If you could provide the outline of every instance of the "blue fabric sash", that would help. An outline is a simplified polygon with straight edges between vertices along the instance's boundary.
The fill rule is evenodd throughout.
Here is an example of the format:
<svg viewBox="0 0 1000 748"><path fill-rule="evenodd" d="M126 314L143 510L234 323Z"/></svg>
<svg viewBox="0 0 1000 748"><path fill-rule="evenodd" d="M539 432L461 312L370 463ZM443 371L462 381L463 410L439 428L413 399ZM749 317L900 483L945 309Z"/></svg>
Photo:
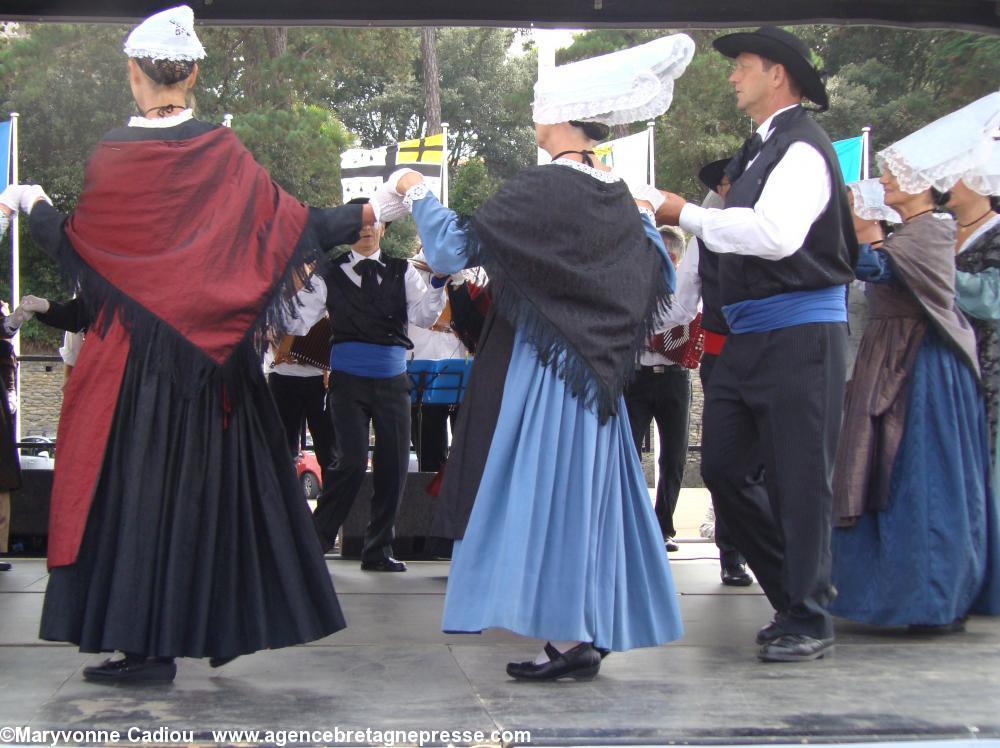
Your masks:
<svg viewBox="0 0 1000 748"><path fill-rule="evenodd" d="M732 334L770 331L798 325L823 322L847 322L846 286L837 285L822 289L784 293L765 298L742 301L724 306L722 310Z"/></svg>
<svg viewBox="0 0 1000 748"><path fill-rule="evenodd" d="M362 342L351 341L334 344L330 357L330 370L371 378L390 378L406 372L406 349L401 346L388 346Z"/></svg>

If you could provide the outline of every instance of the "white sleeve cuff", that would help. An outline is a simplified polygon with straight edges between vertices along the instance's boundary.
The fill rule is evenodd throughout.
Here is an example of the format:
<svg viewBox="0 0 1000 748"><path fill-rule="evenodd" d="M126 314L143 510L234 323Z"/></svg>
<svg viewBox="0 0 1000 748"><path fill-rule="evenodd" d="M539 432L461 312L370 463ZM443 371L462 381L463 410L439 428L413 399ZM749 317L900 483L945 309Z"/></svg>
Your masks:
<svg viewBox="0 0 1000 748"><path fill-rule="evenodd" d="M689 202L684 205L679 216L679 226L685 231L702 238L703 228L703 222L706 209L702 207Z"/></svg>
<svg viewBox="0 0 1000 748"><path fill-rule="evenodd" d="M647 217L655 228L656 225L656 220L654 212L648 208L642 207L638 208L640 215Z"/></svg>

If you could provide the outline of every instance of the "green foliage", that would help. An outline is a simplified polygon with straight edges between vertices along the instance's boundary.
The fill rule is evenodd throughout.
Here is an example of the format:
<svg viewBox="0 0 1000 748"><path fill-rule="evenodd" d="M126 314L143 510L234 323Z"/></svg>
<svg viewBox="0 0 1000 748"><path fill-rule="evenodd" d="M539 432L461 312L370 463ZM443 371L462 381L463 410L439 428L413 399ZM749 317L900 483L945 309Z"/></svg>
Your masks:
<svg viewBox="0 0 1000 748"><path fill-rule="evenodd" d="M483 159L473 158L463 163L456 169L452 170L453 177L449 191L449 206L460 215L470 215L482 205L486 200L490 198L499 186L499 181L491 176Z"/></svg>

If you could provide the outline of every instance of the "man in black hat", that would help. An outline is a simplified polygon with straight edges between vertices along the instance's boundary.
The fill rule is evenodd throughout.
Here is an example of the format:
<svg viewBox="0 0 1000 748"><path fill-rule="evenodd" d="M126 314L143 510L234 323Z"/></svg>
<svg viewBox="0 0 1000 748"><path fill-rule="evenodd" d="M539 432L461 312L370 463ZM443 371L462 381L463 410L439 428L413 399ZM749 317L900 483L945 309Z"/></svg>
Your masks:
<svg viewBox="0 0 1000 748"><path fill-rule="evenodd" d="M361 568L367 571L403 572L407 566L392 557L392 540L409 461L410 439L410 383L406 371L406 351L414 347L407 335L409 323L428 328L438 319L445 305L444 279L434 281L429 289L408 261L383 255L379 246L385 228L378 224L361 230L358 242L326 268L311 276L311 288L298 292L302 306L288 333L305 335L324 313L329 314L333 343L330 359L328 409L332 415L335 437L334 460L313 516L324 550L331 548L359 490L368 465L369 427L374 429L372 509L363 544ZM350 203L367 203L369 198L357 198Z"/></svg>
<svg viewBox="0 0 1000 748"><path fill-rule="evenodd" d="M846 364L846 285L852 281L857 244L838 161L829 138L800 105L806 97L825 110L829 102L819 73L811 63L809 49L797 37L781 29L766 26L755 32L726 35L713 42L716 49L736 61L730 78L740 107L759 127L725 169L731 182L724 209L704 209L669 193L657 216L664 223L677 223L700 238L719 259L719 299L730 333L716 363L705 407L703 431L703 475L737 547L744 554L776 612L774 620L758 632L759 656L764 661L799 661L820 658L833 646L833 622L826 608L832 598L830 546L833 460L840 428ZM773 518L740 498L740 488L761 457Z"/></svg>

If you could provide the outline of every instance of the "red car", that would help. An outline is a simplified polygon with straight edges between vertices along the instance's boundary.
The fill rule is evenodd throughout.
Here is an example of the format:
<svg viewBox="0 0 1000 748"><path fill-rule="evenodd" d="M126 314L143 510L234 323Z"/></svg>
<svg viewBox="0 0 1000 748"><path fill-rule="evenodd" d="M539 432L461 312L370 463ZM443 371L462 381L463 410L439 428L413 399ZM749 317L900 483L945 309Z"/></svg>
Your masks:
<svg viewBox="0 0 1000 748"><path fill-rule="evenodd" d="M306 500L315 500L322 489L322 472L314 452L310 450L299 452L295 460L296 472Z"/></svg>

